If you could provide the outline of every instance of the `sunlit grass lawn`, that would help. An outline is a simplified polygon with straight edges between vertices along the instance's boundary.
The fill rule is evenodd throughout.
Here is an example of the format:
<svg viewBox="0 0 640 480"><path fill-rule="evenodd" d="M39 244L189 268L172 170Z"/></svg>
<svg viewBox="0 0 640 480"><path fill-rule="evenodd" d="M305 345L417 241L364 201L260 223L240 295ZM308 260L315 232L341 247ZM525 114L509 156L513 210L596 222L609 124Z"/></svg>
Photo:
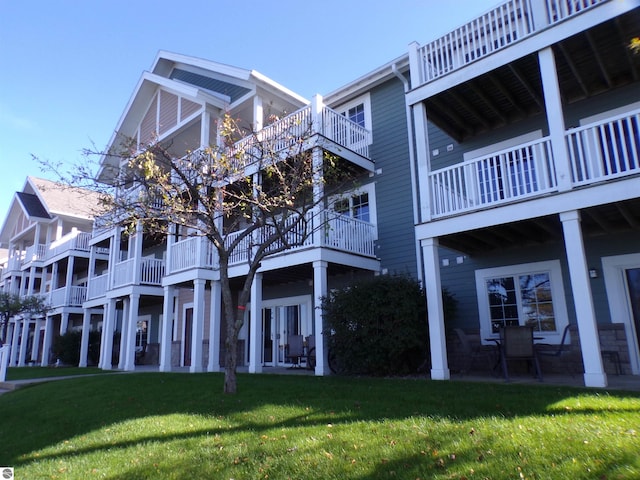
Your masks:
<svg viewBox="0 0 640 480"><path fill-rule="evenodd" d="M408 380L262 375L239 375L239 393L234 396L222 395L222 374L176 374L148 373L81 377L35 385L0 396L0 465L16 467L16 478L109 479L446 479L640 479L640 395L636 393L607 392L557 387Z"/></svg>

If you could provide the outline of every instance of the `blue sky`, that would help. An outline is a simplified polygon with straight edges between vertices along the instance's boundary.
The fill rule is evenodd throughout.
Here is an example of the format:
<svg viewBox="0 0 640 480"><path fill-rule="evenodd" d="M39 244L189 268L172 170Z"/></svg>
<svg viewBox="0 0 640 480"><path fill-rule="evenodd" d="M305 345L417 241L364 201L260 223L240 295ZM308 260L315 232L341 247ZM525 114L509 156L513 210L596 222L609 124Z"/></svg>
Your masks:
<svg viewBox="0 0 640 480"><path fill-rule="evenodd" d="M0 59L3 65L0 80L0 223L4 219L15 191L22 189L27 175L53 178L50 173L42 172L32 155L55 162L71 164L81 161L83 148L103 148L110 137L143 70L148 70L160 49L255 70L309 99L316 93L326 94L407 52L409 43L416 41L422 44L464 23L502 2L495 0L200 0L0 0Z"/></svg>

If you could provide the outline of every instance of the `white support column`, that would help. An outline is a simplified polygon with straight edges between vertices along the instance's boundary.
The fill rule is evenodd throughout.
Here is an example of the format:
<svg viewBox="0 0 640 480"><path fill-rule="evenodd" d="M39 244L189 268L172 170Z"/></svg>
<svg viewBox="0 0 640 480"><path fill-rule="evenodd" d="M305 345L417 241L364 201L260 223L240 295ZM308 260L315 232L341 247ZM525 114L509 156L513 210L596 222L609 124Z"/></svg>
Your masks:
<svg viewBox="0 0 640 480"><path fill-rule="evenodd" d="M422 60L418 52L419 47L418 43L414 41L409 44L409 55L411 88L415 88L419 86L423 81L422 74L423 69L422 64Z"/></svg>
<svg viewBox="0 0 640 480"><path fill-rule="evenodd" d="M28 342L30 326L31 326L31 319L29 316L25 316L22 321L22 335L18 357L17 366L22 367L26 365L26 357Z"/></svg>
<svg viewBox="0 0 640 480"><path fill-rule="evenodd" d="M427 299L427 309L429 328L431 359L431 378L435 380L446 380L450 378L450 371L448 366L446 346L446 335L444 323L444 315L440 274L438 248L438 242L437 238L427 238L421 240L424 262L424 282Z"/></svg>
<svg viewBox="0 0 640 480"><path fill-rule="evenodd" d="M262 343L263 339L262 334L262 273L256 273L251 289L251 299L250 322L250 338L249 342L250 346L249 357L249 373L262 373Z"/></svg>
<svg viewBox="0 0 640 480"><path fill-rule="evenodd" d="M88 363L88 352L89 342L90 324L91 314L89 309L84 309L83 314L83 319L80 352L79 367L87 367Z"/></svg>
<svg viewBox="0 0 640 480"><path fill-rule="evenodd" d="M113 347L113 339L115 330L116 318L117 314L116 307L116 299L112 297L104 306L104 312L101 347L101 359L99 367L104 370L111 370L113 367L112 363Z"/></svg>
<svg viewBox="0 0 640 480"><path fill-rule="evenodd" d="M41 362L41 366L45 367L49 365L49 360L50 348L52 340L53 332L53 324L54 322L53 317L45 317L45 329L43 343Z"/></svg>
<svg viewBox="0 0 640 480"><path fill-rule="evenodd" d="M174 300L175 288L172 284L164 287L163 312L163 316L161 329L159 369L162 372L171 372L171 367L172 339L174 315Z"/></svg>
<svg viewBox="0 0 640 480"><path fill-rule="evenodd" d="M140 294L131 294L129 302L128 326L126 332L127 334L125 344L125 358L124 371L135 371L135 355L137 323L139 306ZM120 340L123 341L124 337Z"/></svg>
<svg viewBox="0 0 640 480"><path fill-rule="evenodd" d="M42 321L42 317L35 318L35 323L31 355L30 360L33 362L37 362L39 357L40 352L39 350L41 333Z"/></svg>
<svg viewBox="0 0 640 480"><path fill-rule="evenodd" d="M564 116L555 60L552 48L548 47L538 52L539 64L544 95L545 108L549 130L558 186L559 191L566 191L571 189L572 185L572 179L571 168L565 138L565 127Z"/></svg>
<svg viewBox="0 0 640 480"><path fill-rule="evenodd" d="M32 296L34 292L34 288L36 275L36 268L35 266L31 266L29 270L29 273L27 281L27 295Z"/></svg>
<svg viewBox="0 0 640 480"><path fill-rule="evenodd" d="M418 200L420 208L419 215L420 215L419 222L430 222L432 214L431 209L429 176L430 170L429 141L428 136L427 113L424 103L418 103L412 107L415 129L415 135L416 139L415 143L418 183Z"/></svg>
<svg viewBox="0 0 640 480"><path fill-rule="evenodd" d="M193 281L194 287L194 306L192 326L191 358L190 373L197 373L203 371L203 347L204 325L205 288L206 279L196 279Z"/></svg>
<svg viewBox="0 0 640 480"><path fill-rule="evenodd" d="M142 223L138 222L136 226L136 232L133 239L133 278L134 284L139 285L141 280L141 264L142 260L143 238L143 234Z"/></svg>
<svg viewBox="0 0 640 480"><path fill-rule="evenodd" d="M126 361L126 355L127 341L130 324L129 320L130 304L130 297L124 297L123 299L122 320L120 336L120 349L118 359L118 369L122 371L125 367Z"/></svg>
<svg viewBox="0 0 640 480"><path fill-rule="evenodd" d="M14 326L12 338L9 365L11 366L15 366L17 361L20 335L20 332L22 328L22 323L24 320L14 318Z"/></svg>
<svg viewBox="0 0 640 480"><path fill-rule="evenodd" d="M65 281L65 305L69 305L70 302L71 288L73 281L73 272L75 261L75 257L72 255L68 257L68 263Z"/></svg>
<svg viewBox="0 0 640 480"><path fill-rule="evenodd" d="M259 131L263 128L264 122L264 118L263 103L262 98L258 95L253 96L253 127L255 132Z"/></svg>
<svg viewBox="0 0 640 480"><path fill-rule="evenodd" d="M328 291L328 285L327 274L328 262L324 261L315 261L313 264L313 277L314 319L314 331L316 354L315 376L322 376L329 373L328 362L327 360L328 356L324 335L323 316L321 308L321 299L327 295Z"/></svg>
<svg viewBox="0 0 640 480"><path fill-rule="evenodd" d="M563 228L565 247L573 295L584 367L585 371L584 378L585 386L592 387L607 387L607 378L604 368L601 353L596 316L594 307L589 275L580 223L581 223L580 214L577 210L560 213L560 218Z"/></svg>
<svg viewBox="0 0 640 480"><path fill-rule="evenodd" d="M68 327L69 315L69 313L62 313L61 318L60 335L64 335L67 331Z"/></svg>
<svg viewBox="0 0 640 480"><path fill-rule="evenodd" d="M220 355L221 301L221 285L220 281L211 281L210 313L209 324L209 350L207 371L212 372L220 372Z"/></svg>

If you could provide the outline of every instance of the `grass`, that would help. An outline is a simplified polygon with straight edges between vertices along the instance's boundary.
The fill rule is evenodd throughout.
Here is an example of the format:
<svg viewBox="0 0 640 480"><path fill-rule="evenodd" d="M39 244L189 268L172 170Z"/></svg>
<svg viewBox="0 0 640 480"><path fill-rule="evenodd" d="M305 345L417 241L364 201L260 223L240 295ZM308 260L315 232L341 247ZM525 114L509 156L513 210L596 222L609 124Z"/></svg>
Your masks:
<svg viewBox="0 0 640 480"><path fill-rule="evenodd" d="M239 375L239 393L234 396L222 395L222 374L145 373L83 377L34 385L0 396L0 465L16 467L16 478L43 479L279 479L623 479L640 478L640 394L559 387L431 381L422 380L258 375Z"/></svg>

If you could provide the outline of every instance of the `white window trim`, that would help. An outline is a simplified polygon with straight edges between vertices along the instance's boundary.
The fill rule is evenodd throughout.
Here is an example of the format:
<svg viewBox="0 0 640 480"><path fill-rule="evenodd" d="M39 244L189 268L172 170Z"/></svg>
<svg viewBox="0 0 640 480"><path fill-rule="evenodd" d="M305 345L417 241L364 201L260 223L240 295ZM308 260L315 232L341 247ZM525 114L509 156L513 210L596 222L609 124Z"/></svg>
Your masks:
<svg viewBox="0 0 640 480"><path fill-rule="evenodd" d="M342 115L346 115L349 109L355 107L360 104L363 104L364 108L365 122L364 128L365 128L370 132L369 139L369 143L372 143L373 131L372 125L371 102L370 95L367 91L367 93L352 100L333 109L337 112Z"/></svg>
<svg viewBox="0 0 640 480"><path fill-rule="evenodd" d="M630 254L606 257L602 257L602 267L610 314L612 323L623 323L627 339L627 343L629 350L629 356L632 374L636 375L640 374L640 347L636 340L635 329L631 307L629 303L627 282L624 273L626 269L635 268L640 268L640 253Z"/></svg>
<svg viewBox="0 0 640 480"><path fill-rule="evenodd" d="M492 344L491 339L498 338L498 334L493 333L491 327L491 321L486 284L487 279L505 276L513 276L544 271L549 272L551 284L556 325L556 332L536 332L536 336L542 337L541 341L545 343L559 344L565 327L568 323L568 317L564 289L561 265L559 260L546 261L476 270L475 274L481 339L484 344Z"/></svg>

